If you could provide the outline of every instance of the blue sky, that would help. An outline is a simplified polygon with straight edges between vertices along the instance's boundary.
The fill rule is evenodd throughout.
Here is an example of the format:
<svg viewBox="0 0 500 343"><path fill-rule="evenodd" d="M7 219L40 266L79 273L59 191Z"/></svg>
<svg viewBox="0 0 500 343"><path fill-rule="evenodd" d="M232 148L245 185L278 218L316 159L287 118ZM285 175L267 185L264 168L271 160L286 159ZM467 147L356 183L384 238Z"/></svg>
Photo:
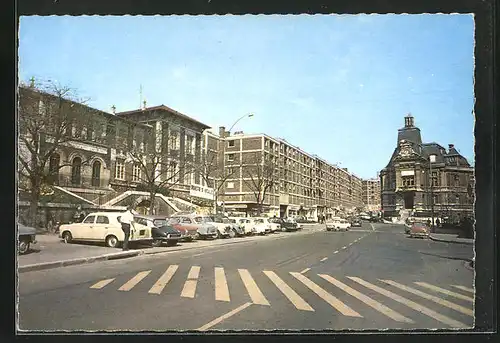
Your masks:
<svg viewBox="0 0 500 343"><path fill-rule="evenodd" d="M377 172L386 165L397 143L397 129L403 127L405 114L412 112L425 142L435 141L445 146L452 142L471 163L474 155L473 118L474 21L472 15L348 15L247 16L92 17L21 17L19 39L19 78L24 81L31 77L54 80L77 89L80 95L91 98L90 105L108 112L113 103L119 112L139 107L141 83L148 106L164 104L210 125L216 131L219 126L230 127L237 118L247 113L255 113L254 117L241 120L233 131L241 130L247 133L265 133L274 137L281 137L304 150L348 169L363 178L375 177Z"/></svg>

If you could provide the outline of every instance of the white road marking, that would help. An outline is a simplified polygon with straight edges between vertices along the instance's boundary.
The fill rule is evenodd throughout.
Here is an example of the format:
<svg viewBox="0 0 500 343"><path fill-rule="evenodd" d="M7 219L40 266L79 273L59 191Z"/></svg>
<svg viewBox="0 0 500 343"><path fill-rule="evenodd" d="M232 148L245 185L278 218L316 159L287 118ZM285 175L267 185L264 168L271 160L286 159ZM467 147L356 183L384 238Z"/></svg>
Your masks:
<svg viewBox="0 0 500 343"><path fill-rule="evenodd" d="M188 275L187 280L184 285L181 295L181 297L183 297L194 298L195 296L198 278L199 277L200 267L198 266L192 266Z"/></svg>
<svg viewBox="0 0 500 343"><path fill-rule="evenodd" d="M224 269L220 267L215 267L215 296L216 300L225 301L229 302L230 298L228 286L226 278L224 271Z"/></svg>
<svg viewBox="0 0 500 343"><path fill-rule="evenodd" d="M221 322L226 319L240 312L248 307L253 304L250 302L248 302L227 313L217 318L197 329L199 331L205 331Z"/></svg>
<svg viewBox="0 0 500 343"><path fill-rule="evenodd" d="M171 279L177 270L178 269L178 265L170 265L168 269L165 272L157 281L151 288L148 293L155 294L161 294L164 288Z"/></svg>
<svg viewBox="0 0 500 343"><path fill-rule="evenodd" d="M254 304L264 305L271 306L260 290L254 280L247 269L238 269L241 278L248 293Z"/></svg>
<svg viewBox="0 0 500 343"><path fill-rule="evenodd" d="M299 273L303 274L310 270L312 268L306 268Z"/></svg>
<svg viewBox="0 0 500 343"><path fill-rule="evenodd" d="M464 300L472 302L474 302L474 299L470 297L457 293L448 290L423 282L416 282L414 283L418 285L432 290L438 292Z"/></svg>
<svg viewBox="0 0 500 343"><path fill-rule="evenodd" d="M135 276L119 288L120 291L128 291L132 289L134 287L148 275L151 271L151 270L147 271L140 272Z"/></svg>
<svg viewBox="0 0 500 343"><path fill-rule="evenodd" d="M344 246L341 248L342 250L347 248L348 247Z"/></svg>
<svg viewBox="0 0 500 343"><path fill-rule="evenodd" d="M436 320L445 324L458 328L467 327L465 324L440 314L430 309L403 297L395 293L386 290L356 277L348 277L348 278L366 287L387 297L391 299L415 310Z"/></svg>
<svg viewBox="0 0 500 343"><path fill-rule="evenodd" d="M340 251L336 250L338 251L334 251L334 254L336 254Z"/></svg>
<svg viewBox="0 0 500 343"><path fill-rule="evenodd" d="M459 289L472 293L474 293L474 289L459 285L453 285L451 286L456 288Z"/></svg>
<svg viewBox="0 0 500 343"><path fill-rule="evenodd" d="M262 271L288 299L297 309L301 310L310 311L314 311L314 309L302 298L291 288L275 273L271 271Z"/></svg>
<svg viewBox="0 0 500 343"><path fill-rule="evenodd" d="M436 297L420 291L410 287L405 286L390 280L379 280L393 286L402 290L416 295L428 300L432 301L441 305L457 311L470 316L474 316L473 310L464 307L453 303L443 299Z"/></svg>
<svg viewBox="0 0 500 343"><path fill-rule="evenodd" d="M320 260L322 262L327 260L328 258L329 257L325 257Z"/></svg>
<svg viewBox="0 0 500 343"><path fill-rule="evenodd" d="M317 274L322 278L348 293L349 294L354 297L383 314L396 321L400 322L413 323L411 319L407 318L384 305L361 293L328 275L324 274Z"/></svg>
<svg viewBox="0 0 500 343"><path fill-rule="evenodd" d="M362 318L362 316L358 313L349 307L332 295L300 273L291 272L289 273L301 282L320 297L345 316L358 317Z"/></svg>
<svg viewBox="0 0 500 343"><path fill-rule="evenodd" d="M108 279L100 281L91 286L90 288L95 289L101 289L116 279L114 278L110 278L112 279Z"/></svg>
<svg viewBox="0 0 500 343"><path fill-rule="evenodd" d="M370 223L370 225L373 231L375 231L375 229L373 225L373 224Z"/></svg>

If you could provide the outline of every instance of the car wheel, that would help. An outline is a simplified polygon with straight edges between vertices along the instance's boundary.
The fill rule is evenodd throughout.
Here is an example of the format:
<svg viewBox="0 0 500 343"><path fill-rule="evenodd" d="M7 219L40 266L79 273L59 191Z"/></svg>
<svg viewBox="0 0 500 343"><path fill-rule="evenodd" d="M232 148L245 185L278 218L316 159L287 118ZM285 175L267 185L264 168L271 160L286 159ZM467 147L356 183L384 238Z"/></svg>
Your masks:
<svg viewBox="0 0 500 343"><path fill-rule="evenodd" d="M217 234L215 238L217 239L221 239L222 237L222 236L219 230L218 232L217 230Z"/></svg>
<svg viewBox="0 0 500 343"><path fill-rule="evenodd" d="M199 232L196 232L195 237L196 240L200 240L201 238L201 236ZM191 239L192 241L192 237L190 237Z"/></svg>
<svg viewBox="0 0 500 343"><path fill-rule="evenodd" d="M152 243L153 248L154 247L158 247L161 246L162 242L162 240L158 239L154 239Z"/></svg>
<svg viewBox="0 0 500 343"><path fill-rule="evenodd" d="M229 235L230 238L234 238L236 236L236 232L234 230L230 230Z"/></svg>
<svg viewBox="0 0 500 343"><path fill-rule="evenodd" d="M108 236L107 235L105 242L106 242L106 246L112 248L116 248L118 245L118 240L116 236L112 235Z"/></svg>
<svg viewBox="0 0 500 343"><path fill-rule="evenodd" d="M22 240L19 242L18 250L20 254L24 254L28 252L30 247L30 243L28 241Z"/></svg>
<svg viewBox="0 0 500 343"><path fill-rule="evenodd" d="M173 246L177 245L177 240L169 240L171 241L167 241L167 246Z"/></svg>
<svg viewBox="0 0 500 343"><path fill-rule="evenodd" d="M62 234L62 238L65 243L71 243L72 241L72 237L71 233L66 231Z"/></svg>

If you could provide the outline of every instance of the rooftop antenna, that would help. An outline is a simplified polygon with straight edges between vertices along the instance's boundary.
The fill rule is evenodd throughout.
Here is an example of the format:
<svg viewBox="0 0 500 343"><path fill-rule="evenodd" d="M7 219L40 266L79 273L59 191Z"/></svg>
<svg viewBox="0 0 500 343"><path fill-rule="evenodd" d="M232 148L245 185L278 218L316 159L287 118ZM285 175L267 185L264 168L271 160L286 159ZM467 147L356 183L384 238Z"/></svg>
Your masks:
<svg viewBox="0 0 500 343"><path fill-rule="evenodd" d="M140 109L143 103L142 98L143 88L141 83L140 86L140 102L139 107Z"/></svg>

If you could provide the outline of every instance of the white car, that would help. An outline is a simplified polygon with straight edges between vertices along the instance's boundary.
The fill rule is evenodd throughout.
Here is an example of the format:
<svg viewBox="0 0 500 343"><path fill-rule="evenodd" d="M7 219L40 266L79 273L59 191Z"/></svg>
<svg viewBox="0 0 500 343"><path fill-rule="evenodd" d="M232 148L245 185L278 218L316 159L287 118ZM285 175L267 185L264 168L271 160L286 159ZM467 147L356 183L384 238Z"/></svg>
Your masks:
<svg viewBox="0 0 500 343"><path fill-rule="evenodd" d="M252 222L252 232L255 234L264 235L269 232L270 232L270 229L268 225L265 221L265 218L251 218Z"/></svg>
<svg viewBox="0 0 500 343"><path fill-rule="evenodd" d="M109 247L115 248L123 243L125 236L120 224L119 219L123 213L121 212L95 212L87 215L84 220L80 223L64 224L59 227L60 236L67 244L74 241L103 242ZM129 242L135 243L142 242L152 243L152 239L151 229L147 226L136 223L132 223L130 233Z"/></svg>
<svg viewBox="0 0 500 343"><path fill-rule="evenodd" d="M251 235L255 232L252 231L254 223L253 222L252 218L234 218L236 219L238 224L243 228L245 235Z"/></svg>
<svg viewBox="0 0 500 343"><path fill-rule="evenodd" d="M269 228L271 233L280 232L281 230L281 226L278 221L280 219L274 218L265 218L265 222L266 222Z"/></svg>
<svg viewBox="0 0 500 343"><path fill-rule="evenodd" d="M338 218L332 218L334 219L327 220L326 223L326 230L329 231L348 231L351 226L351 225L347 220Z"/></svg>

